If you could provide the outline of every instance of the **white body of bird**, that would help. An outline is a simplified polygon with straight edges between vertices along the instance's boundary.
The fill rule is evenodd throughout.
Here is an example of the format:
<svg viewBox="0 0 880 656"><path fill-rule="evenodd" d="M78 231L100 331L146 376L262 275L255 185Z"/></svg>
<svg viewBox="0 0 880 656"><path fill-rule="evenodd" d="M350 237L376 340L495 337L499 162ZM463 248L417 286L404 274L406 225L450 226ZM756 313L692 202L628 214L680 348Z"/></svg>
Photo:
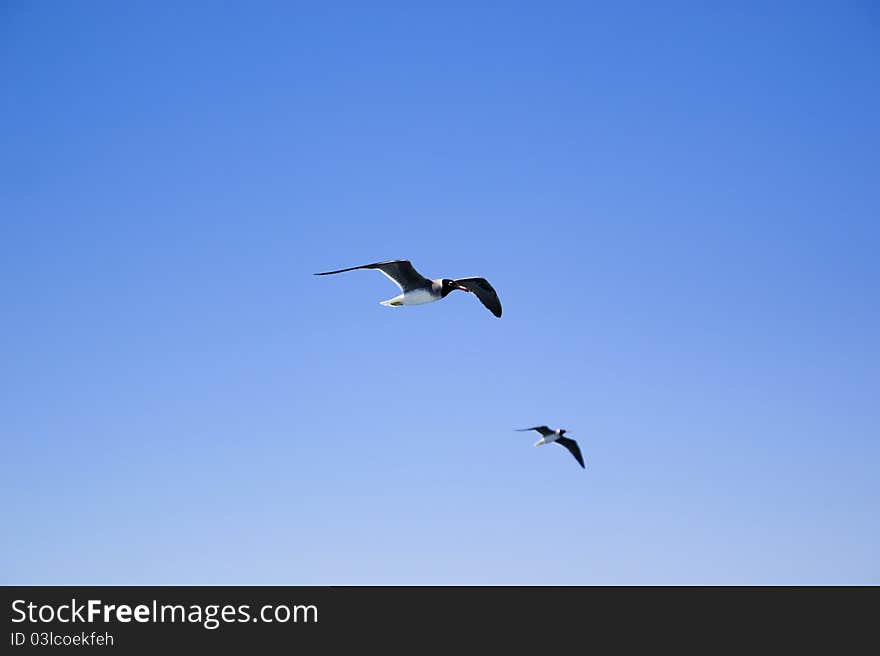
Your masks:
<svg viewBox="0 0 880 656"><path fill-rule="evenodd" d="M543 436L538 440L534 444L535 447L546 444L554 442L560 437L558 430L553 433L547 436Z"/></svg>
<svg viewBox="0 0 880 656"><path fill-rule="evenodd" d="M380 302L383 306L397 307L407 305L419 305L438 301L442 297L433 295L427 289L417 289L399 295L393 298Z"/></svg>

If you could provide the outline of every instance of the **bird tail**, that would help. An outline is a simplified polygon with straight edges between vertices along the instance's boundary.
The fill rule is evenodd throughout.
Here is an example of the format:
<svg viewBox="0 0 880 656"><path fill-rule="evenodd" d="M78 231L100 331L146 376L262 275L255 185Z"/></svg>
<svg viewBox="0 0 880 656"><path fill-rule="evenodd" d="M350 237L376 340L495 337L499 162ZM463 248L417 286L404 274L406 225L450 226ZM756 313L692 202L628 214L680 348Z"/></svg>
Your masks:
<svg viewBox="0 0 880 656"><path fill-rule="evenodd" d="M535 442L533 446L537 447L538 446L545 444L545 440L544 437L541 437L540 439Z"/></svg>

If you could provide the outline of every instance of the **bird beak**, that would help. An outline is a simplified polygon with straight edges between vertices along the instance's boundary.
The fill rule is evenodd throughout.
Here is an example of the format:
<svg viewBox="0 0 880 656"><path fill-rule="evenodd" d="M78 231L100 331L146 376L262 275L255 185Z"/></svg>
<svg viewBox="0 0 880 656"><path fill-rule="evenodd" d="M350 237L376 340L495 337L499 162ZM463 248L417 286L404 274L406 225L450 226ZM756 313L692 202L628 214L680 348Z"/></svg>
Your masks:
<svg viewBox="0 0 880 656"><path fill-rule="evenodd" d="M467 292L470 291L465 287L460 285L456 288L459 290Z"/></svg>

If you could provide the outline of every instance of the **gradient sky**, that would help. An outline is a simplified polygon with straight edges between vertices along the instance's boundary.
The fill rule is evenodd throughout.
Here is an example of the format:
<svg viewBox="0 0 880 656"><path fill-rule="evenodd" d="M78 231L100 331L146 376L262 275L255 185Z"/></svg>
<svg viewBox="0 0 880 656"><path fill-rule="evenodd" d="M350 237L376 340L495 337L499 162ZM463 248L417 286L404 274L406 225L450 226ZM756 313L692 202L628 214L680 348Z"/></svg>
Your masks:
<svg viewBox="0 0 880 656"><path fill-rule="evenodd" d="M682 3L395 3L6 2L0 4L0 291L0 491L0 584L504 584L880 583L880 23L873 2ZM406 257L427 277L485 275L505 304L501 320L460 292L434 305L393 310L377 304L398 290L375 271L315 279L312 272ZM585 452L585 471L559 446L531 448L536 436L512 430L541 423L568 427Z"/></svg>

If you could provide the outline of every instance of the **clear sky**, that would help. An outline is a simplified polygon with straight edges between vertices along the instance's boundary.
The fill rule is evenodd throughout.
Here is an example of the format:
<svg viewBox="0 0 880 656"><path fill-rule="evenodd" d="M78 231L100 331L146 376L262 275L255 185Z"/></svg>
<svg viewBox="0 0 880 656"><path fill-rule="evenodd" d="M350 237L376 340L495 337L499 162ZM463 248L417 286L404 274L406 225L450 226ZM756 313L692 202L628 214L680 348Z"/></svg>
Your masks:
<svg viewBox="0 0 880 656"><path fill-rule="evenodd" d="M10 584L389 584L880 583L880 13L872 2L684 3L559 3L31 2L0 3L0 445L0 582ZM398 290L376 271L315 278L313 272L406 257L427 277L484 275L500 293L505 315L498 319L461 292L433 305L392 310L377 304ZM512 430L542 423L569 428L585 454L586 471L557 445L533 448L534 435Z"/></svg>

